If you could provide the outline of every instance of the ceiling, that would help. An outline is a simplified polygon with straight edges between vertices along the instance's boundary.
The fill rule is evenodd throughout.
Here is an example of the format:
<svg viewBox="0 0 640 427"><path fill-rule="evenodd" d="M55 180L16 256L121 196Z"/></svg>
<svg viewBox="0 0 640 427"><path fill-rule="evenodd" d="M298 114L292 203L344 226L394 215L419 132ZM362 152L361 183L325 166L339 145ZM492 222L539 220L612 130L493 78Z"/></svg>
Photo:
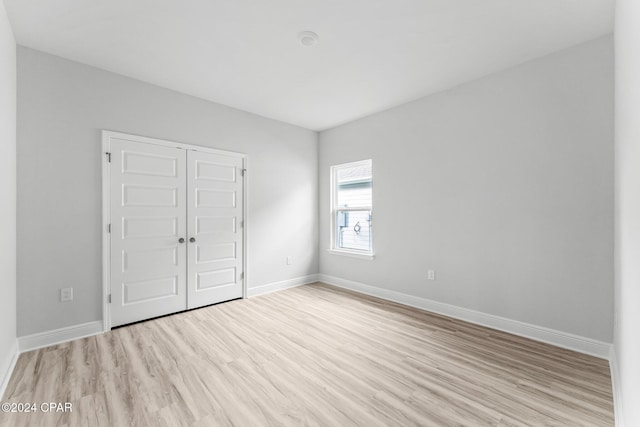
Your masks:
<svg viewBox="0 0 640 427"><path fill-rule="evenodd" d="M324 130L532 59L610 33L613 28L614 0L217 0L3 0L19 44L202 98L314 130ZM305 29L319 34L319 43L310 47L300 45L297 34Z"/></svg>

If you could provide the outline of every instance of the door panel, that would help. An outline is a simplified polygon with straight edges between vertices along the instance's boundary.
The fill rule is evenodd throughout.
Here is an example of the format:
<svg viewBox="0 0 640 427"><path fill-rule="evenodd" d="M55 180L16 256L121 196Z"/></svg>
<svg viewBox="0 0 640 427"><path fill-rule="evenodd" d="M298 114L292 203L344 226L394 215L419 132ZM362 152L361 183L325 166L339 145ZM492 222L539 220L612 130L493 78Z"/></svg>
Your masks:
<svg viewBox="0 0 640 427"><path fill-rule="evenodd" d="M232 190L222 190L200 189L196 189L196 207L228 208L232 208L236 207L236 199L235 201L236 193Z"/></svg>
<svg viewBox="0 0 640 427"><path fill-rule="evenodd" d="M123 305L125 306L136 303L145 302L149 302L160 298L178 296L178 289L177 276L141 281L124 283L123 288ZM185 309L181 307L180 310Z"/></svg>
<svg viewBox="0 0 640 427"><path fill-rule="evenodd" d="M147 216L143 217L130 218L122 217L123 234L122 239L178 236L178 217L151 217Z"/></svg>
<svg viewBox="0 0 640 427"><path fill-rule="evenodd" d="M196 240L188 246L188 308L194 308L242 297L243 291L243 229L242 225L243 205L242 158L189 150L187 154L188 222L189 237Z"/></svg>
<svg viewBox="0 0 640 427"><path fill-rule="evenodd" d="M163 187L148 185L135 185L123 184L122 189L122 205L125 207L177 207L177 197L178 187Z"/></svg>
<svg viewBox="0 0 640 427"><path fill-rule="evenodd" d="M235 259L237 255L236 246L235 242L231 242L227 243L213 244L202 246L197 246L196 257L196 262L199 264L205 264L203 263L231 260Z"/></svg>
<svg viewBox="0 0 640 427"><path fill-rule="evenodd" d="M111 138L110 192L111 202L111 309L112 327L183 310L187 308L186 276L187 243L179 243L179 238L186 237L186 159L185 150L130 141L123 139Z"/></svg>

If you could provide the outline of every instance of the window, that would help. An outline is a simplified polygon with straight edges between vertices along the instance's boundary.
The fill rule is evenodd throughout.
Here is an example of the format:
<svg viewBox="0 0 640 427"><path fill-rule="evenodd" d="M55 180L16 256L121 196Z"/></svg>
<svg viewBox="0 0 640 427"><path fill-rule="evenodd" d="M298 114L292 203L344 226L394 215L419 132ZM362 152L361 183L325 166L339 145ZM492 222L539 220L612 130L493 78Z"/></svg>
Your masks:
<svg viewBox="0 0 640 427"><path fill-rule="evenodd" d="M372 232L372 160L366 160L357 162L331 166L332 193L331 206L332 240L331 251L371 259L373 258Z"/></svg>

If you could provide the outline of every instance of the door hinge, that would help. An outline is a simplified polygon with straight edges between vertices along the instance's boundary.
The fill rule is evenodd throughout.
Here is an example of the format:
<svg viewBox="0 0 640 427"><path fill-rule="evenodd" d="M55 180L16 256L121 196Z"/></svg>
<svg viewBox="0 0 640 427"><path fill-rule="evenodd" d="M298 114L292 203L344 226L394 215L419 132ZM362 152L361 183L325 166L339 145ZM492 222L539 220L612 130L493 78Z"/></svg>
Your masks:
<svg viewBox="0 0 640 427"><path fill-rule="evenodd" d="M240 275L240 280L243 280L244 278L244 272L241 272Z"/></svg>
<svg viewBox="0 0 640 427"><path fill-rule="evenodd" d="M240 169L241 175L241 176L245 176L247 170L245 169Z"/></svg>
<svg viewBox="0 0 640 427"><path fill-rule="evenodd" d="M112 298L110 293L108 296L108 303L111 303L112 302Z"/></svg>
<svg viewBox="0 0 640 427"><path fill-rule="evenodd" d="M107 160L110 164L111 161L111 154L110 152L106 152Z"/></svg>
<svg viewBox="0 0 640 427"><path fill-rule="evenodd" d="M108 224L107 229L108 233L111 233L111 224Z"/></svg>
<svg viewBox="0 0 640 427"><path fill-rule="evenodd" d="M240 227L243 228L244 226L244 221L240 221Z"/></svg>

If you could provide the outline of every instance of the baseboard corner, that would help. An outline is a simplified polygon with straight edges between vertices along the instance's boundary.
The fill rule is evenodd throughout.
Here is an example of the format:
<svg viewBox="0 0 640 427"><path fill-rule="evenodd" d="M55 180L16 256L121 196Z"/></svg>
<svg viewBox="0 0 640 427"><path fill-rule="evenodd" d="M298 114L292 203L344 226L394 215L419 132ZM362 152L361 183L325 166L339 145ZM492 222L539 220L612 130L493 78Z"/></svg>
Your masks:
<svg viewBox="0 0 640 427"><path fill-rule="evenodd" d="M9 352L10 358L8 358L8 363L4 363L5 366L1 366L2 381L0 384L0 400L4 400L4 394L6 390L12 375L18 359L19 355L19 349L18 340L16 339Z"/></svg>
<svg viewBox="0 0 640 427"><path fill-rule="evenodd" d="M622 400L620 378L615 345L611 346L609 359L612 391L614 409L615 427L624 427L622 404Z"/></svg>
<svg viewBox="0 0 640 427"><path fill-rule="evenodd" d="M318 281L318 274L312 274L310 275L302 276L300 277L272 283L267 284L251 288L247 290L248 297L252 297L269 293L283 290L287 289L312 283Z"/></svg>

